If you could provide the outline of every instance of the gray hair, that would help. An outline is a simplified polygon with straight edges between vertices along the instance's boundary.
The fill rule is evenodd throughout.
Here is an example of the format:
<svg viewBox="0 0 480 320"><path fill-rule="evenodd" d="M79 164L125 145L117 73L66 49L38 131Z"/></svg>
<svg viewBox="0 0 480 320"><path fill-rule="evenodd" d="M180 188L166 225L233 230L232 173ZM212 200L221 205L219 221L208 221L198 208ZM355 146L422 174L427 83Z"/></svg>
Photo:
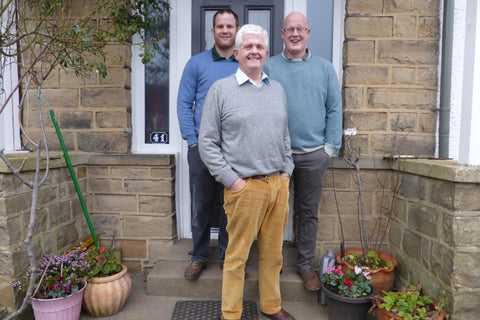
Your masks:
<svg viewBox="0 0 480 320"><path fill-rule="evenodd" d="M259 35L263 35L264 39L266 51L269 47L268 44L269 42L268 35L267 31L265 29L258 25L250 24L246 24L241 27L237 33L236 37L235 44L236 49L239 49L243 41L243 36L247 34Z"/></svg>

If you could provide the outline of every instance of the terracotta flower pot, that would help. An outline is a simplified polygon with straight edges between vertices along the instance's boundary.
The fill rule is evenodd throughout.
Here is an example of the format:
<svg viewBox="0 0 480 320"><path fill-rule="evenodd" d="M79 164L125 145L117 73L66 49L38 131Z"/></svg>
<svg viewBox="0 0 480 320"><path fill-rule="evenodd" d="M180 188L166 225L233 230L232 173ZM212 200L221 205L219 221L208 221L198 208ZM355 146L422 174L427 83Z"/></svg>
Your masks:
<svg viewBox="0 0 480 320"><path fill-rule="evenodd" d="M392 261L392 266L386 268L370 269L370 274L372 283L371 284L375 291L375 292L380 293L384 290L387 291L392 291L394 284L394 268L398 266L397 260L386 253L382 251L378 251L377 253L380 259L384 261ZM338 264L342 265L342 269L345 271L346 269L355 270L354 266L350 265L348 262L342 261L341 253L339 251L336 256L336 260ZM351 252L355 254L363 255L363 249L348 248L350 249L345 250L345 254Z"/></svg>
<svg viewBox="0 0 480 320"><path fill-rule="evenodd" d="M322 283L321 291L324 292L326 298L328 310L328 320L365 320L368 312L371 306L371 297L375 295L375 292L372 292L367 296L355 298L341 296L331 291Z"/></svg>
<svg viewBox="0 0 480 320"><path fill-rule="evenodd" d="M376 313L376 319L379 320L403 320L403 318L395 315L388 311L380 307L381 302L379 300L375 300L376 308L375 307ZM441 310L440 313L437 318L432 318L432 320L441 320L445 319L445 313ZM435 306L437 304L433 303L434 307Z"/></svg>
<svg viewBox="0 0 480 320"><path fill-rule="evenodd" d="M76 293L66 297L51 299L46 299L32 298L32 307L34 312L34 316L36 320L79 320L81 310L83 297L86 286L86 282L82 289Z"/></svg>
<svg viewBox="0 0 480 320"><path fill-rule="evenodd" d="M122 270L118 273L111 276L95 278L89 281L85 290L83 305L86 311L93 317L104 317L113 315L119 312L123 307L129 295L131 288L131 278L127 271L127 267L122 264Z"/></svg>

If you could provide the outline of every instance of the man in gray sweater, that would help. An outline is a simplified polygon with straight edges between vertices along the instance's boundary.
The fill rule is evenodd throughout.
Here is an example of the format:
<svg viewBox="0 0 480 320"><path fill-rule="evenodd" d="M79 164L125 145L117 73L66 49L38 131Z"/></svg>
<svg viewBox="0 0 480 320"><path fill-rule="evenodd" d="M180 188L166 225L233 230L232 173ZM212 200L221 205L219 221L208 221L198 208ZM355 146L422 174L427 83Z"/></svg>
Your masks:
<svg viewBox="0 0 480 320"><path fill-rule="evenodd" d="M223 275L222 300L222 313L219 319L241 319L244 283L244 270L251 246L256 238L259 250L259 284L260 306L262 313L271 319L295 319L281 307L281 300L279 279L283 261L282 253L283 235L286 226L288 215L289 178L293 170L293 162L287 123L287 107L285 94L279 82L270 80L262 70L265 60L268 55L268 35L264 29L255 25L245 25L237 32L234 54L240 65L236 74L217 81L211 86L204 103L198 143L202 160L215 178L225 186L224 196L225 202L224 206L228 221L227 228L229 242L226 252Z"/></svg>

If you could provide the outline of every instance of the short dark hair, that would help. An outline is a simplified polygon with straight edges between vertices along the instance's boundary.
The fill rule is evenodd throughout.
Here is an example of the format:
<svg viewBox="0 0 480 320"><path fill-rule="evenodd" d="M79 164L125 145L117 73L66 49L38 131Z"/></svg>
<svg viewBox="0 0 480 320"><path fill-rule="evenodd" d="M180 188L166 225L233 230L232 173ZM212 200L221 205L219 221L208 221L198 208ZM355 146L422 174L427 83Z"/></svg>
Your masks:
<svg viewBox="0 0 480 320"><path fill-rule="evenodd" d="M214 14L213 19L213 27L215 27L216 23L216 19L217 15L222 14L231 14L234 16L236 23L236 27L240 26L239 25L239 19L237 14L232 10L227 8L228 9L220 9Z"/></svg>

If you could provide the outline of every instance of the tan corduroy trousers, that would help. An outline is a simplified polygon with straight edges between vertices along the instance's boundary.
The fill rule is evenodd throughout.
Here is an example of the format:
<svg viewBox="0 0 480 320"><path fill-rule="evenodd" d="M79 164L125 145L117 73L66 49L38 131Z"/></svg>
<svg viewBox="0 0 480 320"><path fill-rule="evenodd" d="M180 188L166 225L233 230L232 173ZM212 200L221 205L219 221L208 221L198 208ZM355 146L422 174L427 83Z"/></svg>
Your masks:
<svg viewBox="0 0 480 320"><path fill-rule="evenodd" d="M281 297L279 285L280 272L283 261L282 251L283 241L283 236L288 216L289 178L282 178L279 174L261 179L247 178L247 183L242 189L232 192L226 188L224 195L225 201L224 205L228 220L227 229L229 239L224 263L222 293L222 312L225 319L241 319L244 285L244 269L251 247L256 237L259 251L259 291L261 311L268 314L275 314L281 310Z"/></svg>

